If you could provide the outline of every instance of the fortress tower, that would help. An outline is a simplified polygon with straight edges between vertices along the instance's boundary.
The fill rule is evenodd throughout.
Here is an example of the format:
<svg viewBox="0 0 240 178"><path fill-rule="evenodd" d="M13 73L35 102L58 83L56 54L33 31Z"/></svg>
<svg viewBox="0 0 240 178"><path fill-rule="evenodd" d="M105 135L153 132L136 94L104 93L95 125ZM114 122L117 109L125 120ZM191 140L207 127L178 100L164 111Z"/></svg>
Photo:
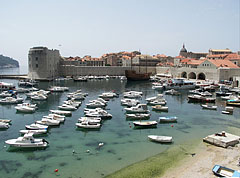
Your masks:
<svg viewBox="0 0 240 178"><path fill-rule="evenodd" d="M60 55L59 50L54 49L50 50L46 47L32 47L34 48L30 48L28 56L28 69L29 67L28 77L32 79L45 80L51 80L59 76L59 63L61 59Z"/></svg>

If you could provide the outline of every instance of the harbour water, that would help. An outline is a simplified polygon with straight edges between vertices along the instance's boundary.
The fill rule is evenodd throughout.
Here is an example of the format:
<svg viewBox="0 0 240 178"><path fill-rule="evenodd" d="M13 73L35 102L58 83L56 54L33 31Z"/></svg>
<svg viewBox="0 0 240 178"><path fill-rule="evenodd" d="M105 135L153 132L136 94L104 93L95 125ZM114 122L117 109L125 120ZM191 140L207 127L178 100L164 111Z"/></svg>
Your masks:
<svg viewBox="0 0 240 178"><path fill-rule="evenodd" d="M94 80L86 82L75 82L71 80L59 81L58 85L70 87L69 93L79 89L89 94L78 110L74 111L72 117L67 117L65 123L59 127L51 128L45 138L50 144L45 150L18 150L9 148L4 142L5 140L19 137L19 130L24 129L25 125L33 123L49 113L49 109L57 109L57 106L61 105L66 98L68 92L60 93L51 93L47 101L39 102L38 105L39 109L34 114L23 114L17 113L13 105L0 105L0 118L12 119L12 126L7 130L0 131L0 176L6 178L37 177L41 178L50 177L78 177L91 178L103 177L129 165L145 159L165 151L171 147L183 147L186 149L194 142L201 139L207 135L224 130L227 131L232 128L240 129L240 108L235 108L233 115L224 115L220 113L226 105L219 99L217 100L218 110L203 110L199 103L188 103L186 91L181 92L181 96L175 96L165 95L169 109L168 113L162 112L156 112L152 111L151 106L147 106L151 112L151 116L150 120L157 120L159 116L177 116L179 119L178 123L170 124L158 124L157 128L153 129L134 129L132 122L126 120L124 108L121 104L120 100L124 91L130 90L143 91L143 97L140 103L146 103L145 99L156 95L160 92L153 90L150 82L122 82L118 79L111 79L107 80ZM113 90L120 94L118 98L111 99L106 107L107 111L113 115L113 119L104 121L100 130L96 131L85 131L76 129L75 124L78 118L84 115L83 111L89 100L96 99L100 93ZM172 144L158 144L151 142L147 139L147 135L163 135L172 136L174 141ZM56 85L56 82L40 82L40 88L46 89L51 85ZM3 81L17 84L17 80L8 80L0 79ZM103 142L105 146L98 147L99 142ZM55 172L56 168L59 172Z"/></svg>

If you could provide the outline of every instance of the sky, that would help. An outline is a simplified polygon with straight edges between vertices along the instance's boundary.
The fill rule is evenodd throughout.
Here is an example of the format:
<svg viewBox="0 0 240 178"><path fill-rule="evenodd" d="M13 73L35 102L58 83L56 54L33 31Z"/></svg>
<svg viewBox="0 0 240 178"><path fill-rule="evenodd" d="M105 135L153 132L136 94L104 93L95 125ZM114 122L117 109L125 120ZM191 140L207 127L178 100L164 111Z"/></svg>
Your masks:
<svg viewBox="0 0 240 178"><path fill-rule="evenodd" d="M0 0L0 54L13 58L19 61L20 65L28 65L28 52L31 47L44 46L50 49L56 49L60 50L60 54L65 57L72 56L81 56L90 55L93 57L99 57L105 53L125 51L130 51L140 50L142 54L164 54L168 56L177 56L184 43L188 51L197 52L208 52L209 48L216 49L223 49L228 48L235 52L240 50L240 0L169 0L93 0L7 0Z"/></svg>

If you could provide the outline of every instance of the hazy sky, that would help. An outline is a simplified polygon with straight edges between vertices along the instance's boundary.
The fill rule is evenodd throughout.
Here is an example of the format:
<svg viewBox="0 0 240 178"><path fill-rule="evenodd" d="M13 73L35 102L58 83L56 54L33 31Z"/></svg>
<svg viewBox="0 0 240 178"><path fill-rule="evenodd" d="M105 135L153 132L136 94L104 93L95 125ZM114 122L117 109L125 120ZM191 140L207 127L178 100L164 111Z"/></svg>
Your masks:
<svg viewBox="0 0 240 178"><path fill-rule="evenodd" d="M185 43L187 50L195 52L207 52L209 48L218 49L223 49L228 48L234 51L238 51L240 47L239 23L240 19L240 4L239 0L164 0L37 0L0 0L0 53L18 60L21 65L27 65L29 48L37 46L45 46L51 49L59 49L62 56L79 56L90 55L94 57L100 57L103 53L139 50L145 54L164 54L174 56L178 55L183 43Z"/></svg>

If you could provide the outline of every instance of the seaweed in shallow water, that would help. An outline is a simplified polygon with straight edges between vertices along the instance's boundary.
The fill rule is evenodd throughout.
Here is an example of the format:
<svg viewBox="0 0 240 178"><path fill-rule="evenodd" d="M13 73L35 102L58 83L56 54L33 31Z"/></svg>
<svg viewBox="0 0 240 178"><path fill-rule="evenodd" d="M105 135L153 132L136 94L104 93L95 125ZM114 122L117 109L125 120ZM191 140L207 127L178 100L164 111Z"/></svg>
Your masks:
<svg viewBox="0 0 240 178"><path fill-rule="evenodd" d="M22 166L22 164L18 162L9 160L10 161L4 160L0 160L0 171L3 170L7 173L13 172L13 171L15 172L18 168Z"/></svg>

